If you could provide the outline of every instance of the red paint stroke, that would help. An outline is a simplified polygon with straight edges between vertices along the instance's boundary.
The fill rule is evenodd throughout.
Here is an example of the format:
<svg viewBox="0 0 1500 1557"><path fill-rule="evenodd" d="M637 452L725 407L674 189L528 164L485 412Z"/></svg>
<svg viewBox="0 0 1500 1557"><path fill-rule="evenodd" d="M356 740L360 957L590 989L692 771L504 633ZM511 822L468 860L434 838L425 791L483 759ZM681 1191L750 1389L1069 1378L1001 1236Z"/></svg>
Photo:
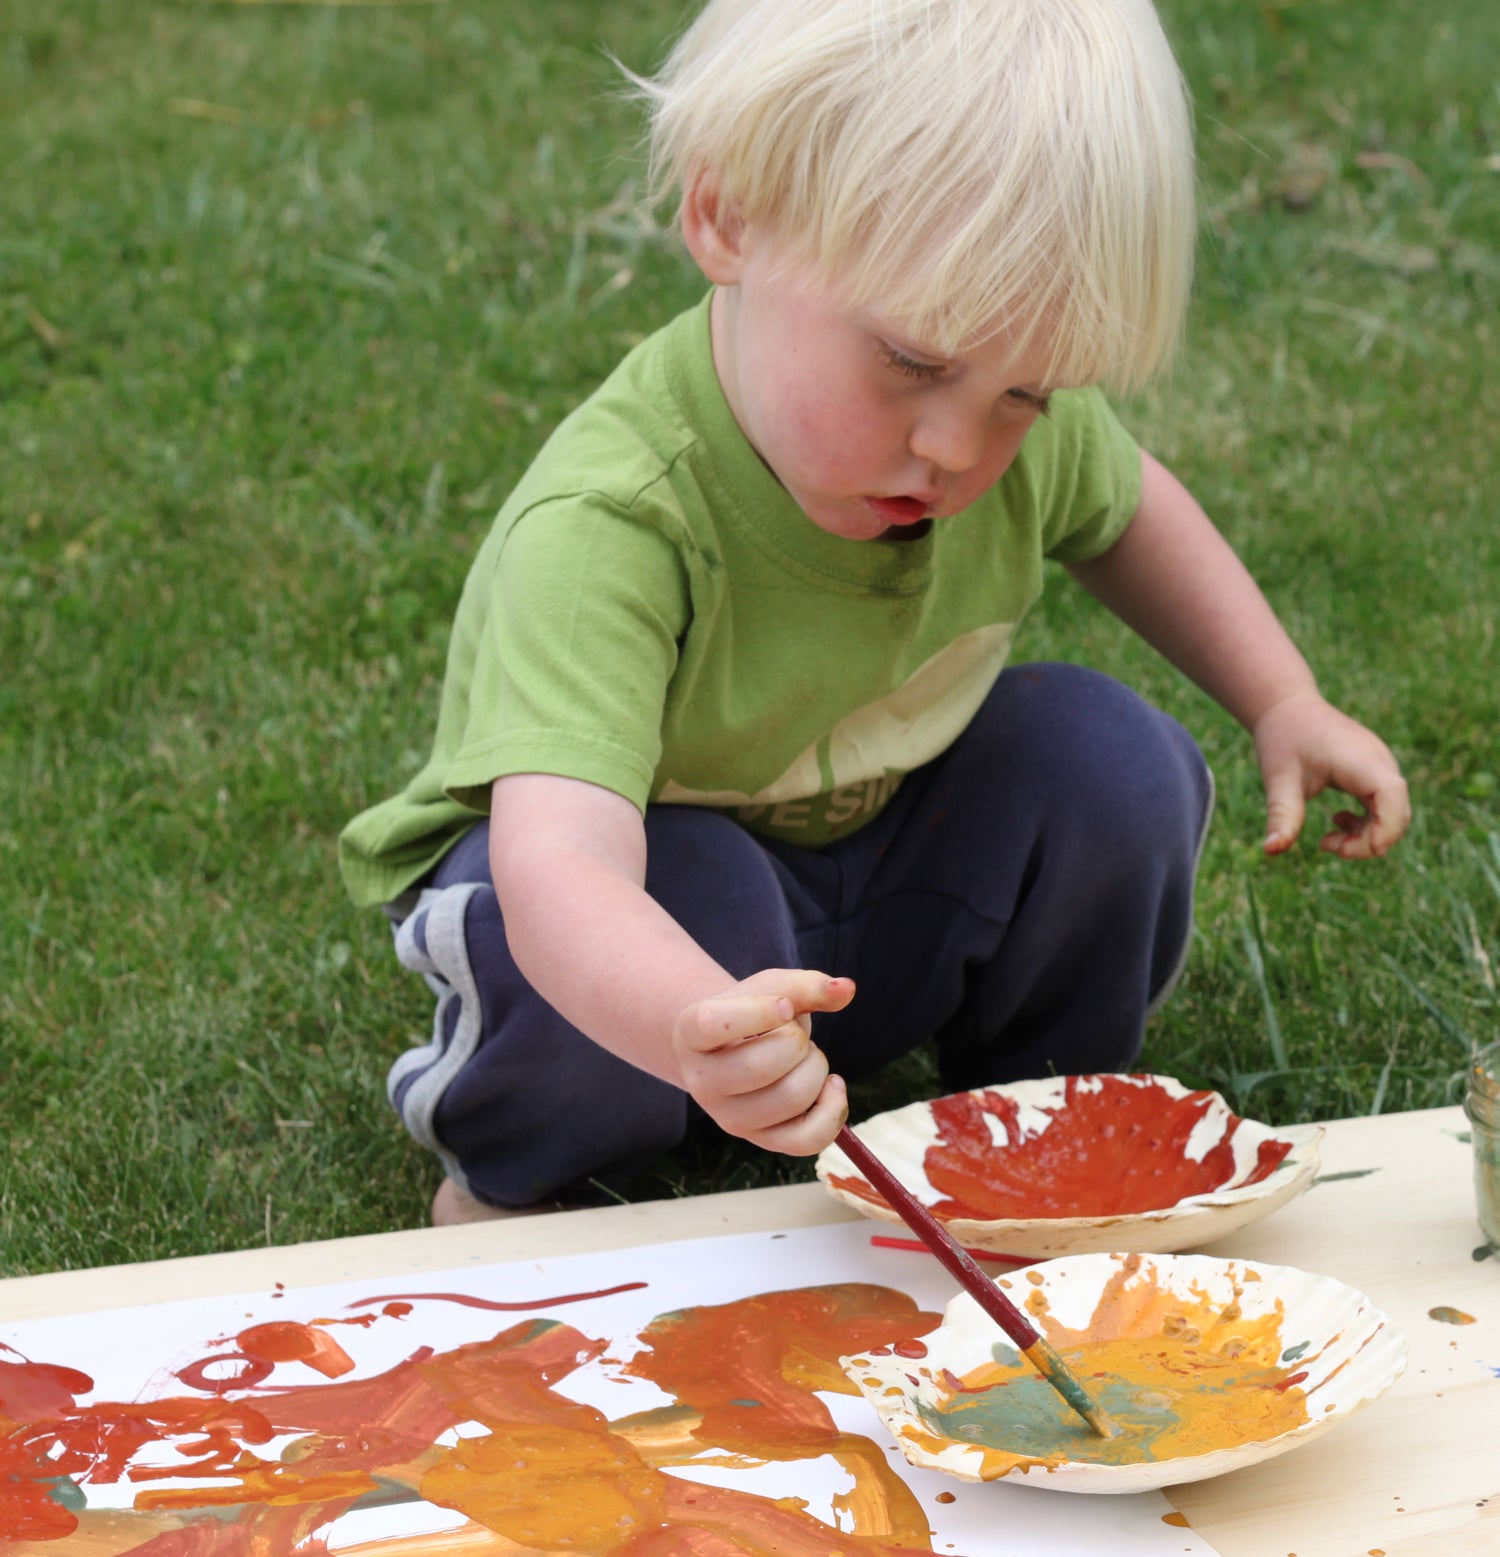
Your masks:
<svg viewBox="0 0 1500 1557"><path fill-rule="evenodd" d="M904 1250L932 1254L931 1249L919 1240L875 1234L870 1237L871 1246ZM1017 1267L1022 1267L1040 1263L1036 1260L968 1247L960 1245L973 1259L991 1262L1004 1263Z"/></svg>
<svg viewBox="0 0 1500 1557"><path fill-rule="evenodd" d="M1216 1100L1207 1090L1175 1095L1148 1076L1067 1077L1063 1101L1041 1111L1049 1123L1029 1134L1023 1132L1017 1099L994 1088L950 1095L930 1104L939 1139L924 1155L924 1172L941 1198L929 1208L938 1218L983 1220L1118 1216L1170 1208L1186 1198L1264 1181L1290 1153L1293 1142L1272 1138L1260 1143L1252 1171L1236 1179L1232 1141L1243 1120L1229 1113L1221 1139L1198 1161L1186 1155L1187 1140ZM881 1198L861 1177L833 1177L835 1186L877 1204ZM988 1122L992 1116L1004 1125L1007 1145L997 1149Z"/></svg>
<svg viewBox="0 0 1500 1557"><path fill-rule="evenodd" d="M95 1382L88 1374L58 1365L24 1360L18 1363L0 1362L0 1417L23 1423L42 1420L73 1407L77 1396L92 1392Z"/></svg>
<svg viewBox="0 0 1500 1557"><path fill-rule="evenodd" d="M442 1301L482 1310L504 1312L521 1312L538 1308L558 1306L614 1295L623 1292L645 1288L648 1284L642 1280L600 1290L517 1302L506 1302L487 1300L468 1295L451 1293L418 1293L378 1296L356 1300L347 1306L354 1307L422 1301Z"/></svg>
<svg viewBox="0 0 1500 1557"><path fill-rule="evenodd" d="M273 1372L274 1364L270 1359L253 1357L241 1352L228 1352L197 1360L174 1372L175 1377L192 1389L215 1395L222 1395L234 1389L250 1388L264 1381ZM226 1364L244 1364L237 1371L226 1374L210 1374L209 1370Z"/></svg>

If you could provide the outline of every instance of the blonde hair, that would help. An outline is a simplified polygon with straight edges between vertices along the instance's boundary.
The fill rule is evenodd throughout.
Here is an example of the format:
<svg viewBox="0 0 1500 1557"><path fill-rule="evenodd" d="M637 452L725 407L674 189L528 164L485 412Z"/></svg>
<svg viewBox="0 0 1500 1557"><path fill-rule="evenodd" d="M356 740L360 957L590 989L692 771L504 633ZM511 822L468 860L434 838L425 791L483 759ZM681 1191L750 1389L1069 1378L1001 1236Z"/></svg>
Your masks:
<svg viewBox="0 0 1500 1557"><path fill-rule="evenodd" d="M658 198L706 172L717 181L719 197L747 220L768 223L796 260L855 307L874 309L948 355L1003 328L1022 349L1038 344L1049 354L1049 382L1138 385L1169 360L1180 336L1191 275L1195 221L1191 129L1184 84L1150 0L710 0L654 79L632 78L651 106L652 191Z"/></svg>

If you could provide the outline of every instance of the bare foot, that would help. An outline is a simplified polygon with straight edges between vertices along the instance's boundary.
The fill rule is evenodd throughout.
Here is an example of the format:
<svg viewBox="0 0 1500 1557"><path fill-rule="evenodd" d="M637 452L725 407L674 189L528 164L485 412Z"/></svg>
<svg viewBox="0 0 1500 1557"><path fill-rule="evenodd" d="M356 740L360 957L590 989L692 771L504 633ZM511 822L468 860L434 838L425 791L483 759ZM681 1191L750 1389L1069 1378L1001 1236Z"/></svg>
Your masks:
<svg viewBox="0 0 1500 1557"><path fill-rule="evenodd" d="M445 1177L434 1195L431 1212L433 1226L447 1226L543 1214L564 1208L547 1201L530 1207L504 1208L492 1206L481 1201L450 1178Z"/></svg>

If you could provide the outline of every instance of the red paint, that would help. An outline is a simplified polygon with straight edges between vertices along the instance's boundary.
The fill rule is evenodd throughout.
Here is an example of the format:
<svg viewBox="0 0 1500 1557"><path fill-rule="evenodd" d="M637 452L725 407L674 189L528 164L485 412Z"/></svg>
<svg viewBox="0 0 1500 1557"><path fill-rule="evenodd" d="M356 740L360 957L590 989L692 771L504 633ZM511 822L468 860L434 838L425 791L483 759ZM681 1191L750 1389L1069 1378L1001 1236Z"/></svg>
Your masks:
<svg viewBox="0 0 1500 1557"><path fill-rule="evenodd" d="M402 1312L409 1312L411 1303L418 1301L442 1301L482 1310L505 1312L521 1312L541 1308L559 1306L613 1295L646 1287L646 1282L636 1281L596 1291L541 1298L519 1302L491 1301L463 1294L435 1292L378 1296L356 1300L350 1307L356 1307L403 1302L408 1305Z"/></svg>
<svg viewBox="0 0 1500 1557"><path fill-rule="evenodd" d="M73 1533L78 1523L76 1516L50 1497L41 1481L56 1474L33 1446L18 1439L0 1439L0 1535L16 1540L52 1541L61 1539Z"/></svg>
<svg viewBox="0 0 1500 1557"><path fill-rule="evenodd" d="M190 1388L214 1395L221 1395L235 1389L249 1388L264 1381L273 1372L274 1364L270 1359L253 1357L239 1352L228 1352L200 1359L175 1372L175 1376ZM226 1364L245 1365L230 1373L208 1371L221 1368Z"/></svg>
<svg viewBox="0 0 1500 1557"><path fill-rule="evenodd" d="M1177 1097L1151 1079L1104 1076L1067 1079L1064 1100L1046 1112L1054 1122L1033 1134L1022 1134L1019 1103L998 1090L954 1094L931 1104L940 1141L926 1151L923 1170L942 1198L930 1208L937 1217L980 1220L1116 1216L1168 1208L1191 1196L1261 1182L1280 1165L1293 1146L1288 1140L1262 1141L1252 1172L1235 1181L1232 1140L1243 1120L1229 1114L1222 1138L1197 1162L1185 1154L1187 1139L1215 1101L1212 1093L1198 1090ZM834 1178L834 1184L870 1200L879 1197L860 1179ZM991 1116L1004 1124L1008 1145L996 1149L988 1122Z"/></svg>
<svg viewBox="0 0 1500 1557"><path fill-rule="evenodd" d="M20 1425L48 1418L74 1407L76 1396L89 1393L94 1387L94 1380L85 1373L58 1365L23 1360L19 1363L0 1362L0 1417Z"/></svg>
<svg viewBox="0 0 1500 1557"><path fill-rule="evenodd" d="M920 1339L910 1339L896 1342L891 1349L895 1355L908 1359L920 1359L927 1356L927 1347Z"/></svg>

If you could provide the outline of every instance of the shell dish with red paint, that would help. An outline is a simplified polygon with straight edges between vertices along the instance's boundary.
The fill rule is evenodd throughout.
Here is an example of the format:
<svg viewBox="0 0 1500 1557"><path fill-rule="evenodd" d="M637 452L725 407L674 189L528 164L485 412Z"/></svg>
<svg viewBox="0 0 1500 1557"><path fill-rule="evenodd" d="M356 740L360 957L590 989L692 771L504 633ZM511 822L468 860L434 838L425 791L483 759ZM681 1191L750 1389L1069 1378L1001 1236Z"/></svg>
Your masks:
<svg viewBox="0 0 1500 1557"><path fill-rule="evenodd" d="M1322 1129L1315 1125L1273 1128L1235 1115L1218 1093L1191 1090L1170 1077L1147 1075L1105 1074L1021 1082L960 1093L875 1116L855 1131L961 1244L1033 1259L1093 1251L1164 1253L1193 1247L1253 1222L1301 1193L1316 1175ZM818 1177L833 1195L868 1215L896 1223L900 1219L835 1146L818 1157Z"/></svg>

